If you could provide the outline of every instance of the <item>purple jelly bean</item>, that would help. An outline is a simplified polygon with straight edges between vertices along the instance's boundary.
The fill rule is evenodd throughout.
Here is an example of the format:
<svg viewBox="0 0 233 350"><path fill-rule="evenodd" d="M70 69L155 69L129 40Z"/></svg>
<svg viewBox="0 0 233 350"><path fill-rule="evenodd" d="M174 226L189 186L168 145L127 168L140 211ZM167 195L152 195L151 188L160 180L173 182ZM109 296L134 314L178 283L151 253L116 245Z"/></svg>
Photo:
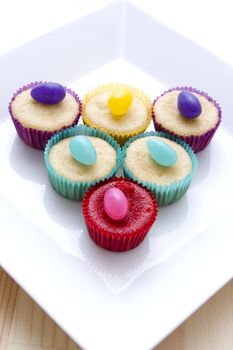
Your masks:
<svg viewBox="0 0 233 350"><path fill-rule="evenodd" d="M65 88L61 85L56 83L42 83L32 88L31 93L31 97L36 101L43 104L50 105L58 104L60 102L65 98L66 92Z"/></svg>
<svg viewBox="0 0 233 350"><path fill-rule="evenodd" d="M183 91L179 93L177 102L177 106L179 111L182 116L191 119L196 118L201 114L202 110L202 108L199 99L193 94L187 91Z"/></svg>

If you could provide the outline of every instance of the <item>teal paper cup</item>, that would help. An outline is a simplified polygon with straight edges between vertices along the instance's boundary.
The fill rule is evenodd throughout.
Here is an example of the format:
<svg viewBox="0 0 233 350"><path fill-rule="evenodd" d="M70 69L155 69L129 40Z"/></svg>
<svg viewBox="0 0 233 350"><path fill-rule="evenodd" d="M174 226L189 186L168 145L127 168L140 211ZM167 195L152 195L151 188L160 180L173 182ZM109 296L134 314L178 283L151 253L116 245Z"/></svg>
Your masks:
<svg viewBox="0 0 233 350"><path fill-rule="evenodd" d="M48 142L45 148L44 155L45 164L49 175L50 182L55 191L64 197L76 201L81 201L83 198L85 193L89 188L91 186L103 180L113 177L117 172L121 164L121 149L117 142L111 137L106 133L97 129L89 127L82 125L72 127L64 130L54 135ZM49 154L52 147L56 144L63 139L71 137L77 135L81 135L97 137L102 139L109 143L116 151L116 164L110 173L103 177L94 181L86 181L84 182L74 181L65 178L57 173L53 167L49 160Z"/></svg>
<svg viewBox="0 0 233 350"><path fill-rule="evenodd" d="M151 191L154 195L159 206L164 206L175 202L181 198L188 189L192 179L196 171L197 165L197 159L193 151L189 145L179 138L173 135L162 132L155 132L151 131L136 136L128 140L128 141L124 146L122 150L122 164L124 176L133 180L144 186ZM186 151L190 157L192 165L192 169L190 173L182 179L171 183L171 184L162 185L156 184L156 178L154 182L147 182L142 180L134 174L132 174L131 170L126 166L125 157L126 159L127 149L131 143L140 138L147 137L150 136L157 136L166 138L175 142L182 146Z"/></svg>

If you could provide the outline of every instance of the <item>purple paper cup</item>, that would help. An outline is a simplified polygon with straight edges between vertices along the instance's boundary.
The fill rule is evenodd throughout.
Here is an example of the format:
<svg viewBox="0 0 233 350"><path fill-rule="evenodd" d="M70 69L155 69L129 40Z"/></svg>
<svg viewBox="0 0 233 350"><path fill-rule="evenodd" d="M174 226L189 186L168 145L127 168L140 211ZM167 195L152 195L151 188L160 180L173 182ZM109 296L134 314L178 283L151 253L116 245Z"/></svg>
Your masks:
<svg viewBox="0 0 233 350"><path fill-rule="evenodd" d="M48 141L54 134L58 132L66 129L73 126L77 125L82 112L82 103L77 94L69 88L65 87L66 93L71 94L79 105L79 110L77 115L74 120L71 124L59 129L51 131L41 130L26 127L17 119L15 117L12 110L12 104L15 99L18 95L24 91L32 88L38 85L44 83L48 83L40 81L41 82L32 82L18 89L14 94L10 102L8 107L11 118L14 124L16 130L20 138L28 145L32 147L43 151Z"/></svg>
<svg viewBox="0 0 233 350"><path fill-rule="evenodd" d="M152 118L154 125L155 130L158 131L165 132L178 137L187 143L192 148L195 153L199 152L202 150L209 144L222 120L222 112L220 107L218 103L206 93L197 89L190 87L185 87L178 87L172 88L166 91L161 95L156 98L153 103L152 110ZM175 90L182 91L187 91L189 92L198 94L204 97L209 101L214 104L218 111L218 120L215 126L215 127L200 135L195 135L183 136L180 134L175 133L171 130L167 129L160 124L156 122L156 116L154 112L154 106L158 99L168 93Z"/></svg>

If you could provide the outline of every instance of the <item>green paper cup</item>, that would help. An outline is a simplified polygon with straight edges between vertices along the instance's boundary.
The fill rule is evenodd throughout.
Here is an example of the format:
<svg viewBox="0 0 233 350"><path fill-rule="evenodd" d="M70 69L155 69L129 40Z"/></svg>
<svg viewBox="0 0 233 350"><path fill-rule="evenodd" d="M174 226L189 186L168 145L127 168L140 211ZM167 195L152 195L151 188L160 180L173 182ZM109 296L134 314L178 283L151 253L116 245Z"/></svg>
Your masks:
<svg viewBox="0 0 233 350"><path fill-rule="evenodd" d="M188 144L179 138L173 135L162 132L155 132L151 131L136 136L128 140L128 141L123 147L121 156L122 158L122 165L125 178L126 177L132 179L152 191L154 195L159 206L164 206L175 202L181 198L188 189L192 179L196 171L197 165L197 159L193 151ZM186 151L190 157L192 164L192 171L186 176L182 179L171 183L172 184L162 185L156 184L156 182L147 182L142 180L133 174L130 169L126 165L125 159L126 157L127 149L131 143L140 138L147 137L150 136L157 136L166 138L175 142L182 146Z"/></svg>
<svg viewBox="0 0 233 350"><path fill-rule="evenodd" d="M117 172L120 166L121 162L121 149L117 142L111 137L106 133L97 129L88 127L83 125L72 127L64 130L54 135L48 142L45 148L44 155L45 164L46 166L51 184L55 191L56 191L64 197L76 201L81 201L83 198L85 193L89 188L91 186L103 180L113 177ZM115 149L116 153L116 164L110 173L103 177L99 179L92 181L88 181L82 182L74 181L65 178L57 173L53 167L49 160L49 154L52 147L56 144L63 139L71 137L77 135L81 135L97 137L102 139L106 141Z"/></svg>

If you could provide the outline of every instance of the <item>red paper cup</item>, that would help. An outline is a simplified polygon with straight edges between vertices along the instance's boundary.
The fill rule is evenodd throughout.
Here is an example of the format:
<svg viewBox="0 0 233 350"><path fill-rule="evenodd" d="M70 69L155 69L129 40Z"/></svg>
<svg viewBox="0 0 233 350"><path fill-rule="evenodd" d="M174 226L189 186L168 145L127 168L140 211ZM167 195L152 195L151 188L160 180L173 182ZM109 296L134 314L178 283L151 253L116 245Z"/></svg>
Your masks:
<svg viewBox="0 0 233 350"><path fill-rule="evenodd" d="M93 241L99 246L110 251L119 252L126 251L135 248L143 241L157 217L158 207L154 197L152 193L144 187L129 179L115 177L101 182L91 187L85 194L82 204L82 208L88 232ZM107 189L116 187L122 190L128 200L129 206L129 212L124 219L117 221L114 220L109 217L104 210L104 195Z"/></svg>

